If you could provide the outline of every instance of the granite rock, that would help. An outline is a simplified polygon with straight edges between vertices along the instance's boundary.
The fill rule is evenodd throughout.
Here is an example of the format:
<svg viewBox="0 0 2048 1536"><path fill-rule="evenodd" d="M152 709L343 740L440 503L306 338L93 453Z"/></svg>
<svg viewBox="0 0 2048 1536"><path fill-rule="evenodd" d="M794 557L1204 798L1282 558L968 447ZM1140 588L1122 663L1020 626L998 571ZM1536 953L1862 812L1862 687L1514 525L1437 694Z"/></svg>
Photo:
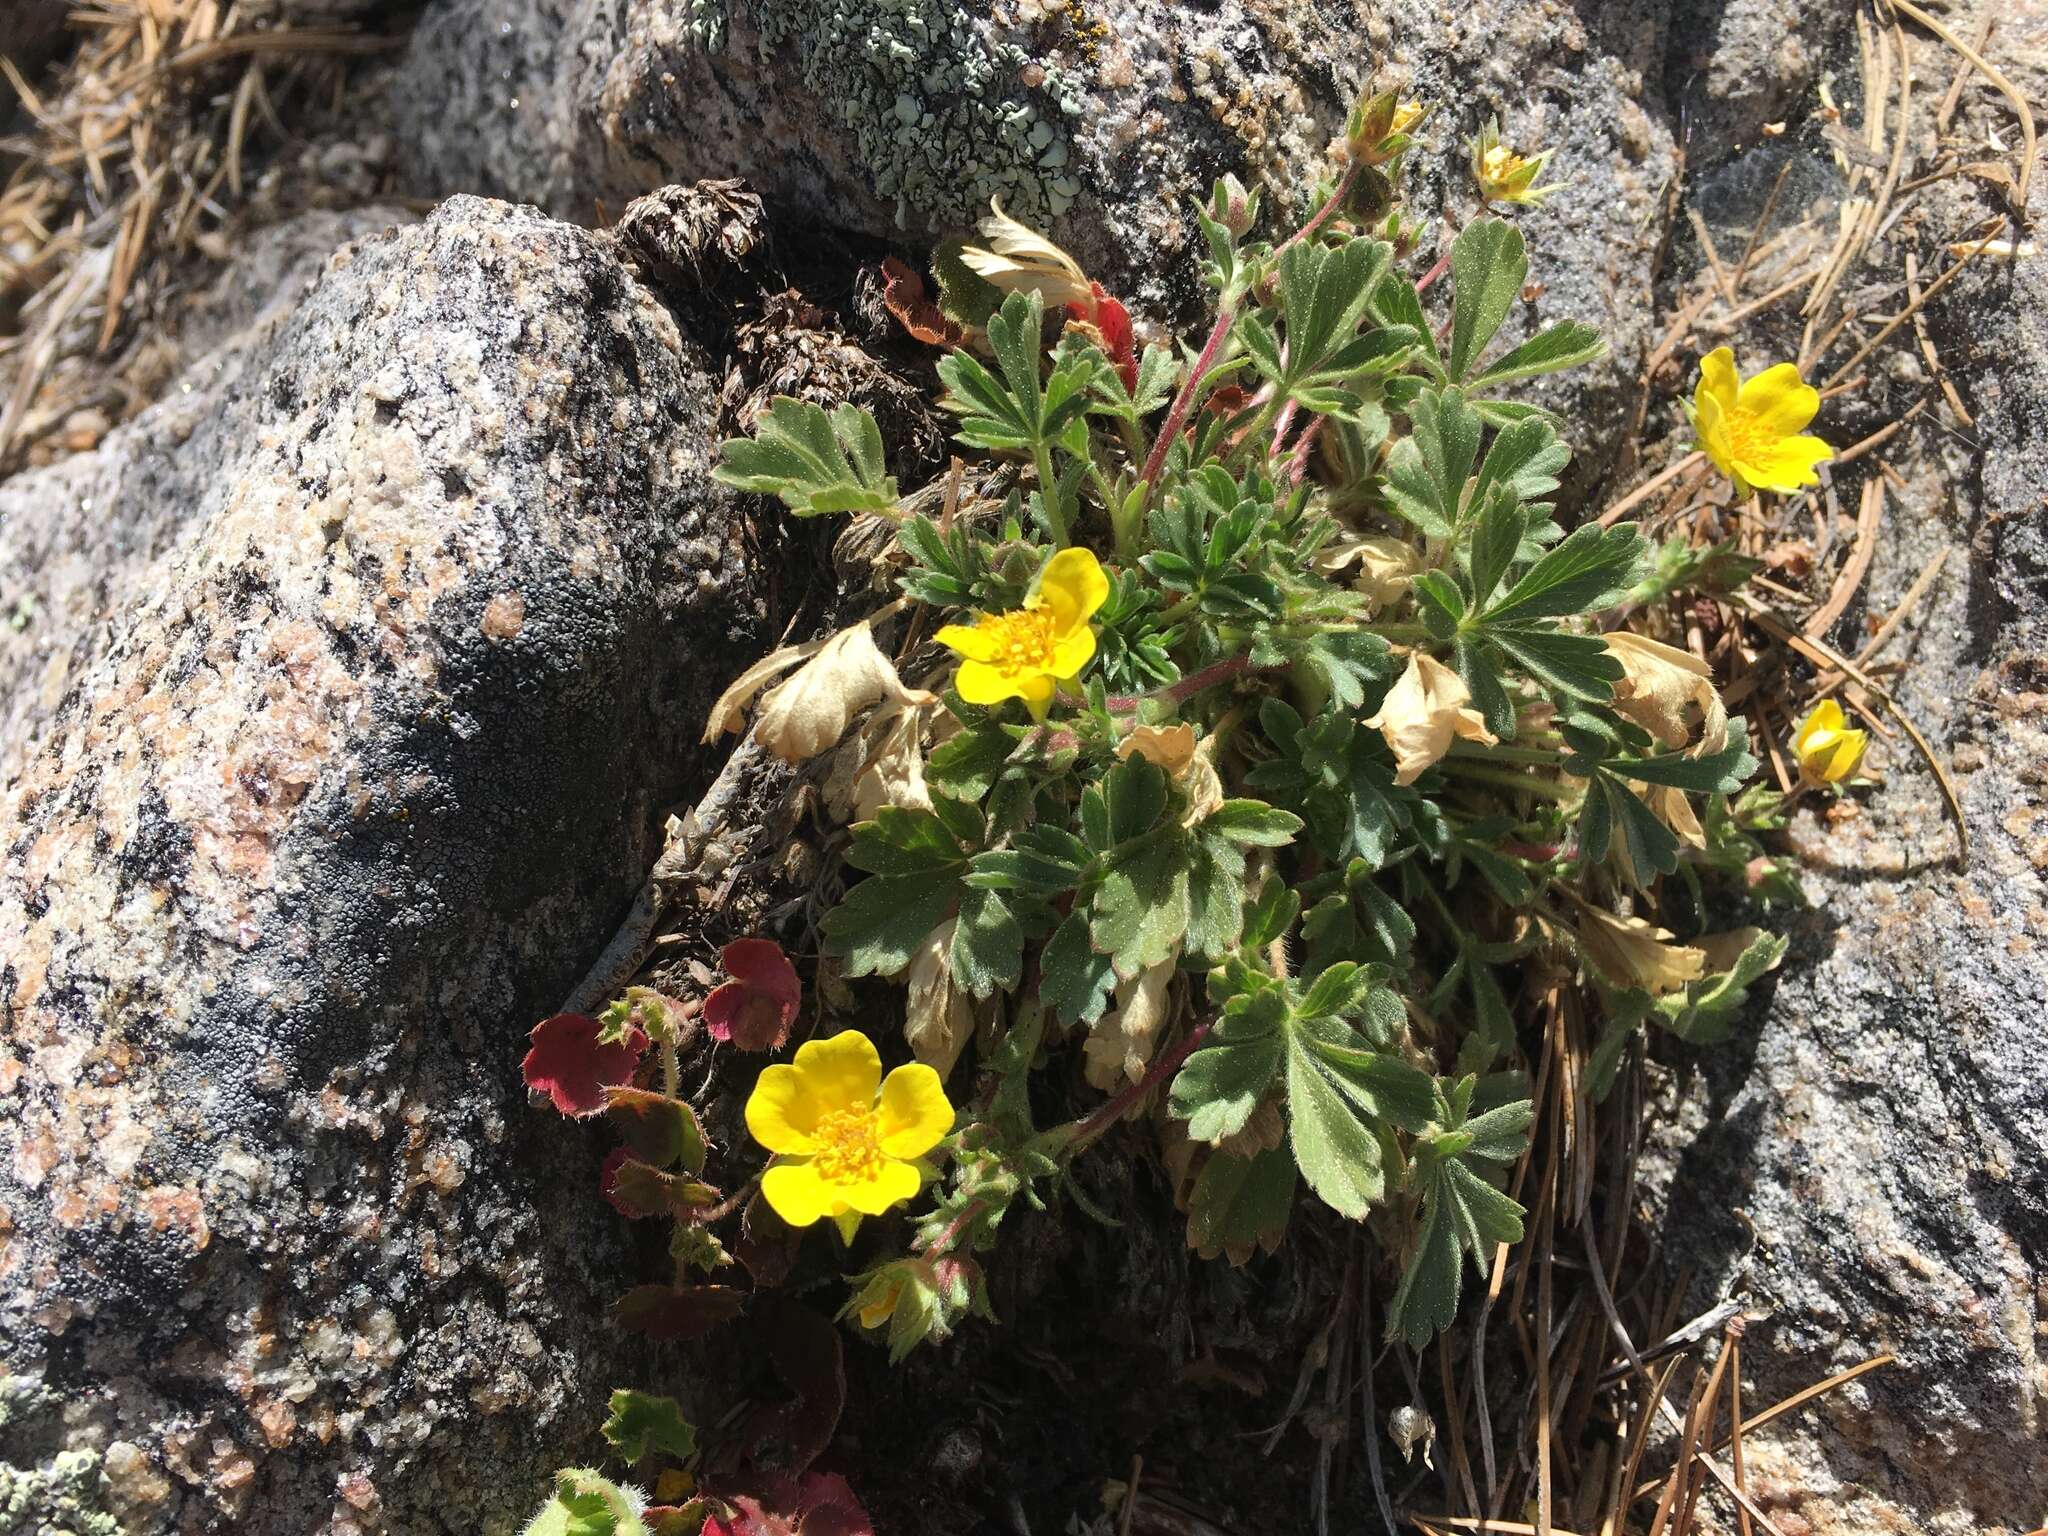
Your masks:
<svg viewBox="0 0 2048 1536"><path fill-rule="evenodd" d="M60 1410L66 1449L101 1457L110 1508L130 1531L509 1531L564 1452L587 1445L606 1389L648 1359L604 1314L625 1264L618 1222L592 1212L597 1146L528 1108L518 1069L526 1024L555 1005L620 920L657 849L659 813L690 786L702 709L741 656L759 649L731 498L708 481L708 365L597 239L528 210L462 197L420 224L342 245L285 318L258 319L188 386L85 456L11 481L0 509L0 568L44 570L56 639L6 674L11 725L27 725L0 807L0 1354ZM63 571L65 549L107 573L101 586Z"/></svg>
<svg viewBox="0 0 2048 1536"><path fill-rule="evenodd" d="M426 12L386 91L408 178L425 195L475 189L531 199L576 220L672 181L739 175L765 198L786 229L810 224L913 243L970 229L992 198L1065 243L1095 276L1155 321L1186 321L1202 304L1192 203L1225 171L1294 199L1299 218L1357 91L1371 77L1408 85L1441 108L1416 157L1416 207L1467 215L1473 198L1465 144L1488 114L1500 114L1514 143L1551 145L1575 195L1524 216L1540 295L1509 319L1508 339L1563 317L1601 324L1613 349L1608 359L1553 385L1546 399L1572 413L1584 485L1613 457L1629 424L1628 402L1652 338L1651 284L1662 235L1663 195L1674 174L1672 116L1662 97L1667 28L1661 11L1489 2L1453 10L1417 0L1350 0L1318 7L1259 0L977 7L949 0L636 0L609 6L552 0L440 0Z"/></svg>

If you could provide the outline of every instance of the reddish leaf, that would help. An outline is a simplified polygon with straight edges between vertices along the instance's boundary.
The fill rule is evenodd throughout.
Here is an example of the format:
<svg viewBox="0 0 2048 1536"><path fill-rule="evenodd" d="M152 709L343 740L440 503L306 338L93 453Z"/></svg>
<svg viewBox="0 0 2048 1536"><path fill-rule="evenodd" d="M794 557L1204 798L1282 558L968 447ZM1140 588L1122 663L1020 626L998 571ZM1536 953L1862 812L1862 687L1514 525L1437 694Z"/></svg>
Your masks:
<svg viewBox="0 0 2048 1536"><path fill-rule="evenodd" d="M785 1473L773 1473L732 1485L714 1497L725 1506L725 1513L709 1515L703 1527L703 1536L874 1536L872 1521L843 1476L810 1472L799 1481Z"/></svg>
<svg viewBox="0 0 2048 1536"><path fill-rule="evenodd" d="M701 1172L705 1158L705 1143L700 1123L689 1105L665 1094L629 1087L605 1089L607 1114L636 1156L653 1166L665 1168L678 1161L691 1173Z"/></svg>
<svg viewBox="0 0 2048 1536"><path fill-rule="evenodd" d="M606 1160L604 1192L614 1208L631 1219L659 1217L685 1221L697 1219L699 1211L717 1202L718 1190L682 1175L668 1173L628 1156L614 1162Z"/></svg>
<svg viewBox="0 0 2048 1536"><path fill-rule="evenodd" d="M923 280L914 270L893 255L885 258L882 265L884 277L883 304L914 339L930 345L957 346L965 339L965 330L945 313L929 297Z"/></svg>
<svg viewBox="0 0 2048 1536"><path fill-rule="evenodd" d="M1226 384L1215 389L1206 398L1203 405L1205 411L1226 419L1246 407L1250 398L1243 388L1235 384Z"/></svg>
<svg viewBox="0 0 2048 1536"><path fill-rule="evenodd" d="M732 979L709 993L701 1014L712 1038L733 1043L745 1050L762 1051L778 1048L785 1043L801 1002L801 987L793 966L777 944L763 939L740 939L726 945L720 954L721 963Z"/></svg>
<svg viewBox="0 0 2048 1536"><path fill-rule="evenodd" d="M622 1215L632 1219L636 1213L621 1202L614 1189L614 1179L617 1172L630 1155L629 1148L622 1146L613 1149L607 1156L601 1168L600 1177L601 1194Z"/></svg>
<svg viewBox="0 0 2048 1536"><path fill-rule="evenodd" d="M742 1293L732 1287L716 1286L675 1287L650 1283L628 1291L617 1303L616 1312L620 1324L659 1340L690 1339L702 1336L712 1328L739 1315L742 1308Z"/></svg>
<svg viewBox="0 0 2048 1536"><path fill-rule="evenodd" d="M547 1093L559 1113L577 1118L594 1114L605 1108L604 1089L628 1083L648 1042L644 1032L630 1027L624 1041L609 1045L598 1044L599 1020L583 1014L558 1014L540 1022L529 1034L533 1045L522 1061L522 1073L527 1087Z"/></svg>
<svg viewBox="0 0 2048 1536"><path fill-rule="evenodd" d="M789 1402L759 1406L745 1420L737 1438L752 1463L798 1470L808 1467L828 1446L844 1409L846 1390L842 1333L828 1318L793 1301L773 1296L757 1296L749 1324L780 1379L793 1395Z"/></svg>
<svg viewBox="0 0 2048 1536"><path fill-rule="evenodd" d="M1102 289L1099 283L1091 283L1092 296L1089 301L1067 304L1068 329L1077 330L1096 344L1117 368L1127 391L1135 392L1138 378L1134 331L1126 308Z"/></svg>

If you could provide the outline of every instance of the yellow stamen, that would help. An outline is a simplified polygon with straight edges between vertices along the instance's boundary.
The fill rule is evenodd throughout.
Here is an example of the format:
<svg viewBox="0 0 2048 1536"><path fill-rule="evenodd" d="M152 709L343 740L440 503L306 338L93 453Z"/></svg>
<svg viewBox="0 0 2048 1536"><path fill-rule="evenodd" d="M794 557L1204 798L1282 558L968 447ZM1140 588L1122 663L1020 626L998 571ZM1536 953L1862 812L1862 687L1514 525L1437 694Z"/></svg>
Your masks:
<svg viewBox="0 0 2048 1536"><path fill-rule="evenodd" d="M981 626L995 637L997 647L990 664L1002 670L1018 672L1049 670L1055 660L1056 618L1050 607L1028 607L985 618Z"/></svg>
<svg viewBox="0 0 2048 1536"><path fill-rule="evenodd" d="M874 1179L879 1173L885 1159L878 1142L875 1113L871 1110L847 1109L830 1111L820 1117L814 1134L821 1147L812 1164L820 1177L829 1183L854 1184Z"/></svg>

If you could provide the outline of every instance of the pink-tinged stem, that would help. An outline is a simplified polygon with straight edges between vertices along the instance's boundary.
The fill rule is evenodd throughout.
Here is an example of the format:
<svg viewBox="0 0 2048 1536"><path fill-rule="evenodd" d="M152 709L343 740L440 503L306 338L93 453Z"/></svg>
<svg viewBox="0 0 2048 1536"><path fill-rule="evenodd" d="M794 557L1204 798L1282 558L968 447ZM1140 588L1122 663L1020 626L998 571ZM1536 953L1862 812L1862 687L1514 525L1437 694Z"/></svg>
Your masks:
<svg viewBox="0 0 2048 1536"><path fill-rule="evenodd" d="M1159 480L1168 451L1185 426L1201 383L1213 366L1238 312L1234 298L1222 304L1212 330L1173 403L1167 419L1146 460L1143 477L1145 490L1138 510L1142 515ZM1357 168L1348 166L1329 199L1307 222L1276 249L1275 257L1312 234L1343 205L1355 180Z"/></svg>
<svg viewBox="0 0 2048 1536"><path fill-rule="evenodd" d="M1418 295L1424 291L1448 269L1451 253L1447 250L1416 284L1415 288Z"/></svg>
<svg viewBox="0 0 2048 1536"><path fill-rule="evenodd" d="M981 1213L987 1203L984 1199L978 1198L968 1203L934 1242L927 1247L925 1254L926 1259L940 1258L951 1252L962 1234Z"/></svg>
<svg viewBox="0 0 2048 1536"><path fill-rule="evenodd" d="M1239 656L1220 661L1174 683L1144 694L1111 696L1105 700L1105 707L1114 713L1131 713L1148 701L1166 699L1178 703L1211 686L1246 672L1282 670L1286 663L1254 666L1249 657Z"/></svg>
<svg viewBox="0 0 2048 1536"><path fill-rule="evenodd" d="M1087 1144L1122 1117L1137 1102L1175 1073L1208 1034L1214 1024L1214 1019L1201 1022L1164 1054L1154 1059L1141 1080L1128 1086L1082 1122L1069 1146L1070 1150L1077 1150Z"/></svg>
<svg viewBox="0 0 2048 1536"><path fill-rule="evenodd" d="M1289 484L1298 486L1305 477L1310 453L1326 418L1317 416L1304 431L1296 445L1291 456L1289 470Z"/></svg>

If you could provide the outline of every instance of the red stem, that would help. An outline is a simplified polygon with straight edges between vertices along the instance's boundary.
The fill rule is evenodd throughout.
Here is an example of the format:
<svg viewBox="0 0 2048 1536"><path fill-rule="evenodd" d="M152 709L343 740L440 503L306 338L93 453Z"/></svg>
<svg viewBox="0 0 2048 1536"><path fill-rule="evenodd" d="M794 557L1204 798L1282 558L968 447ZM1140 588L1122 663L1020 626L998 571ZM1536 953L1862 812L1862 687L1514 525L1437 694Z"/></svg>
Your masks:
<svg viewBox="0 0 2048 1536"><path fill-rule="evenodd" d="M1424 291L1447 270L1450 260L1450 252L1446 251L1430 269L1417 282L1415 286L1418 295Z"/></svg>
<svg viewBox="0 0 2048 1536"><path fill-rule="evenodd" d="M1235 298L1222 304L1211 332L1174 401L1166 421L1147 458L1143 475L1144 493L1138 509L1140 514L1145 511L1171 445L1185 426L1200 383L1213 366L1238 312ZM1329 199L1306 223L1275 250L1275 257L1310 235L1343 205L1357 174L1356 165L1347 168Z"/></svg>
<svg viewBox="0 0 2048 1536"><path fill-rule="evenodd" d="M1238 656L1220 661L1174 683L1144 694L1110 696L1105 701L1105 707L1114 713L1132 713L1147 701L1165 699L1178 703L1211 686L1246 672L1282 670L1287 664L1254 665L1248 656Z"/></svg>
<svg viewBox="0 0 2048 1536"><path fill-rule="evenodd" d="M1210 1019L1199 1023L1168 1051L1153 1060L1141 1081L1128 1086L1081 1123L1068 1147L1068 1151L1079 1150L1119 1119L1136 1103L1160 1083L1174 1074L1211 1030L1214 1020Z"/></svg>

